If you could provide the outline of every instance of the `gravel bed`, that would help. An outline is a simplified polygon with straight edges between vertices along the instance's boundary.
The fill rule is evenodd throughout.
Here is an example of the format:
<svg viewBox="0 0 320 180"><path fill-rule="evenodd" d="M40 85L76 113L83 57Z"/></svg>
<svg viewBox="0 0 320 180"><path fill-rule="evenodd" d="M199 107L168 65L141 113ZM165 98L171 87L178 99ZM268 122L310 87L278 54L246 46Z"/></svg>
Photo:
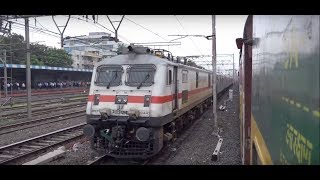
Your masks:
<svg viewBox="0 0 320 180"><path fill-rule="evenodd" d="M20 141L34 137L48 133L61 129L72 126L82 123L86 121L85 114L86 113L82 114L85 116L81 117L80 117L54 123L41 125L34 127L18 131L13 132L8 134L0 135L0 146L2 146L6 145Z"/></svg>
<svg viewBox="0 0 320 180"><path fill-rule="evenodd" d="M241 164L240 151L240 145L239 112L238 108L239 100L239 93L238 86L233 86L233 101L228 101L227 104L226 111L221 111L217 110L218 114L218 126L220 131L219 135L224 139L221 147L218 161L211 161L211 156L218 142L218 137L214 133L214 122L212 116L212 107L204 113L202 117L197 120L180 138L182 142L179 142L179 137L176 141L180 143L172 143L167 151L171 151L169 157L161 162L154 161L152 164L181 165L237 165ZM226 93L219 102L217 107L224 103L224 101L228 99L228 93Z"/></svg>
<svg viewBox="0 0 320 180"><path fill-rule="evenodd" d="M75 143L72 148L68 149L63 157L47 163L46 165L86 165L88 161L93 160L94 156L92 151L90 148L90 143L87 141L83 143Z"/></svg>

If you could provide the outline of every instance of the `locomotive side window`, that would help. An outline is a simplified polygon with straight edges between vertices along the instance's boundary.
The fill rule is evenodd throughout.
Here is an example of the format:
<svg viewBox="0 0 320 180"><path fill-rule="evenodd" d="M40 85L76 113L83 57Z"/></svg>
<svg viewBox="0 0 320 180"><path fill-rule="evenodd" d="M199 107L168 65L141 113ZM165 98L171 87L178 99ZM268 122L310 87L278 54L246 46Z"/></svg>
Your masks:
<svg viewBox="0 0 320 180"><path fill-rule="evenodd" d="M122 66L118 65L104 65L97 67L96 73L96 77L95 84L98 86L107 86L108 88L111 86L119 86L121 83L121 79L123 71L123 70Z"/></svg>
<svg viewBox="0 0 320 180"><path fill-rule="evenodd" d="M137 65L134 65L130 66L127 70L127 76L126 85L131 86L135 86L139 89L141 87L152 86L150 85L154 84L154 77L156 69L156 68L154 65L150 64L141 64Z"/></svg>
<svg viewBox="0 0 320 180"><path fill-rule="evenodd" d="M171 85L172 81L172 70L169 70L168 72L168 76L167 85Z"/></svg>
<svg viewBox="0 0 320 180"><path fill-rule="evenodd" d="M198 84L199 79L199 75L197 71L196 74L196 88L198 88L198 87L199 82Z"/></svg>
<svg viewBox="0 0 320 180"><path fill-rule="evenodd" d="M188 81L188 71L187 70L183 70L182 73L182 83L187 83Z"/></svg>

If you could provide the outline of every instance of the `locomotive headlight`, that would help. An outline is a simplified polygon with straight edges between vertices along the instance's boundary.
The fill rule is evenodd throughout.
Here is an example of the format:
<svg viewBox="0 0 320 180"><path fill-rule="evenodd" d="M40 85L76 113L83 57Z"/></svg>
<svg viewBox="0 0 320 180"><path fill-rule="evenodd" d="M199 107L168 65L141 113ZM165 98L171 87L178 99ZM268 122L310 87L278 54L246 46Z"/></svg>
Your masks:
<svg viewBox="0 0 320 180"><path fill-rule="evenodd" d="M144 107L149 107L150 105L151 100L151 96L149 95L145 95L144 98Z"/></svg>
<svg viewBox="0 0 320 180"><path fill-rule="evenodd" d="M126 95L117 95L115 100L115 104L127 104L128 98L127 100L128 96Z"/></svg>
<svg viewBox="0 0 320 180"><path fill-rule="evenodd" d="M94 97L94 105L98 105L100 100L100 94L95 94Z"/></svg>

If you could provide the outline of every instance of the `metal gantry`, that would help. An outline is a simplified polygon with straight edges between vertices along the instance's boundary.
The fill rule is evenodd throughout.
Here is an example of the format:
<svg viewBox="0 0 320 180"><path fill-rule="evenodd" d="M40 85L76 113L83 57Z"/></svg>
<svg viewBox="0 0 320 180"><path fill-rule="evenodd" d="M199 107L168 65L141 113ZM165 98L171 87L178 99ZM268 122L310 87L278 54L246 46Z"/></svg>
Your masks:
<svg viewBox="0 0 320 180"><path fill-rule="evenodd" d="M111 20L107 14L107 17L113 28L115 32L115 41L118 42L119 42L118 37L118 30L123 20L125 15L122 15L122 17L120 21L111 21ZM113 23L115 22L119 22L118 26L116 28Z"/></svg>
<svg viewBox="0 0 320 180"><path fill-rule="evenodd" d="M53 21L55 24L58 30L60 35L61 47L62 48L63 48L64 42L64 38L63 37L64 33L69 21L71 16L69 14L66 24L63 26L58 26L54 18L54 16L52 16ZM63 27L63 29L61 32L60 27Z"/></svg>

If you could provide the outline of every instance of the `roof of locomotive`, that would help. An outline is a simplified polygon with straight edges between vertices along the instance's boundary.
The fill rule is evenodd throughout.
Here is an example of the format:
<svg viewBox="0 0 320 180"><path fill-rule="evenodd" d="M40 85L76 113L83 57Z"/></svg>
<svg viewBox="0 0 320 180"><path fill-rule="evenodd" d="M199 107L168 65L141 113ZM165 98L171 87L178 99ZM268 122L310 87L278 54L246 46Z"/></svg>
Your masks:
<svg viewBox="0 0 320 180"><path fill-rule="evenodd" d="M186 65L180 63L176 63L168 60L168 59L158 57L158 56L151 54L140 54L130 53L128 54L123 54L115 56L110 58L106 58L99 62L95 65L96 67L101 65L108 64L143 64L168 65L183 67L187 69L198 70L198 71L207 72L213 72L205 69L202 69Z"/></svg>

